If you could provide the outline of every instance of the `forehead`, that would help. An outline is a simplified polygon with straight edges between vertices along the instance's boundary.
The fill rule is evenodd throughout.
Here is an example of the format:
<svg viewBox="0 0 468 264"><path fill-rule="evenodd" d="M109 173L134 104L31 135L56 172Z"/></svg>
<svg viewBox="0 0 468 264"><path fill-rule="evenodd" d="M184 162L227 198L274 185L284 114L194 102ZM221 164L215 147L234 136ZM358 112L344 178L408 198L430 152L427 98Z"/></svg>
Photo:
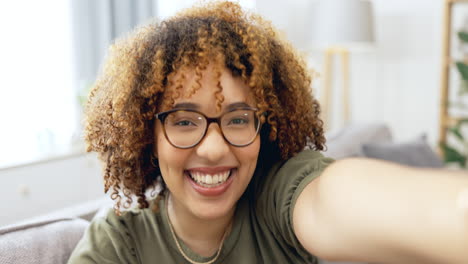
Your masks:
<svg viewBox="0 0 468 264"><path fill-rule="evenodd" d="M250 87L246 85L241 77L233 76L232 72L225 67L217 68L210 63L205 70L198 72L193 68L189 67L182 68L175 74L169 78L169 85L166 90L174 100L172 100L172 106L166 97L162 105L166 109L171 109L175 104L184 103L192 103L200 105L202 110L210 111L212 107L216 108L217 101L221 103L222 108L232 103L245 102L251 106L255 106L255 100Z"/></svg>

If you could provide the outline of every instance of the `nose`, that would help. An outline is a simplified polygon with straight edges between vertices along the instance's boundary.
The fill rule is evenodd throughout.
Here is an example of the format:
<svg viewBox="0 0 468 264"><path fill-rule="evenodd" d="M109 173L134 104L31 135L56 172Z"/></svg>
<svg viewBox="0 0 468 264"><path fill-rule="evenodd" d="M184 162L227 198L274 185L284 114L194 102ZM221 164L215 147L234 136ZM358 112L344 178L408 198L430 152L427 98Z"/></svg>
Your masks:
<svg viewBox="0 0 468 264"><path fill-rule="evenodd" d="M215 163L223 158L229 151L229 147L223 136L219 126L213 122L209 126L205 136L199 144L196 149L197 155L206 159L210 162Z"/></svg>

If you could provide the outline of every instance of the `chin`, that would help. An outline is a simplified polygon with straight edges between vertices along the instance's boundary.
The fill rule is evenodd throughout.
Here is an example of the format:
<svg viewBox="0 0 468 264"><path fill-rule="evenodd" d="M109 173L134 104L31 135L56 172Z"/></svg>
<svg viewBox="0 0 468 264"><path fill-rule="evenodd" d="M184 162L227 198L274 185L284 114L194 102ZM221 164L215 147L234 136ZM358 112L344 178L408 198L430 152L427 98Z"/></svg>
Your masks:
<svg viewBox="0 0 468 264"><path fill-rule="evenodd" d="M218 200L216 201L200 201L193 205L192 213L201 219L212 220L224 217L232 213L237 203L237 200L233 202L229 201Z"/></svg>

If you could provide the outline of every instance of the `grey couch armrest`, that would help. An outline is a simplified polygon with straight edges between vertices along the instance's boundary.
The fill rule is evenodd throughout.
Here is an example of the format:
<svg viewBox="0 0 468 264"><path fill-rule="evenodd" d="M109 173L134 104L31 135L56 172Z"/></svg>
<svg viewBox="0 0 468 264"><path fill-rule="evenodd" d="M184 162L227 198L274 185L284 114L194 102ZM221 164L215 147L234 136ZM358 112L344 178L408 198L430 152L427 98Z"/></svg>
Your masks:
<svg viewBox="0 0 468 264"><path fill-rule="evenodd" d="M82 219L60 218L62 219L49 220L34 222L30 222L26 224L13 225L0 229L0 264L11 264L15 263L30 264L48 263L53 264L61 264L66 263L71 253L89 225L88 221Z"/></svg>
<svg viewBox="0 0 468 264"><path fill-rule="evenodd" d="M90 222L95 216L98 211L112 207L112 202L107 196L102 198L86 202L50 213L22 221L16 224L0 227L0 264L21 263L27 264L44 263L66 263L71 253L83 235Z"/></svg>

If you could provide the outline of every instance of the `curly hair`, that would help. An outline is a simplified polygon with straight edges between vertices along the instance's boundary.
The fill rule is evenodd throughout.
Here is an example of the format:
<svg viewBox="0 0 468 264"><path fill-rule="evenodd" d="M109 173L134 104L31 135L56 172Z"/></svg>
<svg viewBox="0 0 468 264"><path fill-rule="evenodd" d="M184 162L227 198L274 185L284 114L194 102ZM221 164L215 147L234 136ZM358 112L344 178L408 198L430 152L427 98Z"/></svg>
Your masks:
<svg viewBox="0 0 468 264"><path fill-rule="evenodd" d="M152 164L155 117L163 102L170 104L179 96L184 77L183 73L174 84L172 78L183 66L195 69L196 83L189 92L194 94L201 86L200 81L209 63L215 62L218 79L223 66L231 71L233 75L240 78L250 87L260 112L267 112L267 117L260 133L261 143L259 162L269 163L290 158L307 147L317 150L324 150L323 123L319 117L320 109L317 100L312 96L311 87L312 78L303 61L290 44L281 39L271 24L257 15L243 11L238 4L230 2L212 2L187 9L162 22L152 22L113 43L101 73L90 92L85 111L85 137L88 152L96 151L104 165L105 193L112 189L111 198L116 202L114 208L119 215L121 206L128 209L133 202L132 197L137 197L138 208L146 208L150 205L144 192L155 186L160 173L158 168ZM222 87L218 86L216 93L218 109L224 99L221 95ZM173 85L177 88L170 90L165 88Z"/></svg>

